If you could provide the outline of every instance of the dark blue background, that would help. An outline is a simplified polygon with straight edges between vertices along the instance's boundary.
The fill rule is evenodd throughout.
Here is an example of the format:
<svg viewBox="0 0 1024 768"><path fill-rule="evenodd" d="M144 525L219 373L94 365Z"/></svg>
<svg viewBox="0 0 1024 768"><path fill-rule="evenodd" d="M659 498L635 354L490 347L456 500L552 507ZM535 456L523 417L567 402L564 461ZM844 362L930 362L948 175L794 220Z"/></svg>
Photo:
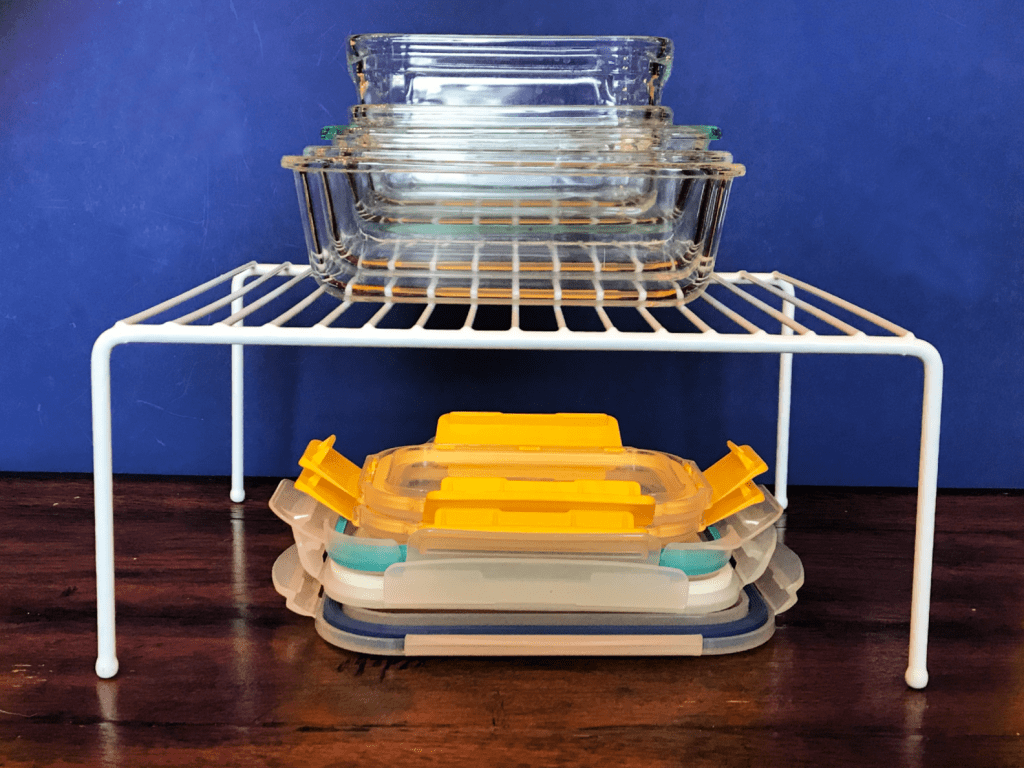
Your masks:
<svg viewBox="0 0 1024 768"><path fill-rule="evenodd" d="M316 142L321 125L344 121L355 96L343 59L346 35L370 31L665 35L676 41L676 62L663 99L680 122L721 125L726 149L749 169L734 187L719 258L720 269L783 270L879 312L937 346L946 363L940 484L945 487L1024 487L1024 302L1024 12L1018 2L836 2L828 4L731 2L317 2L224 0L198 3L6 3L0 7L0 256L4 269L0 285L0 471L88 471L91 467L89 352L95 337L115 321L244 262L306 259L293 183L279 158ZM306 441L335 432L349 458L428 437L438 414L453 409L608 411L619 417L626 443L669 450L707 463L725 451L725 439L751 443L772 462L776 362L767 356L728 356L265 349L249 348L247 473L289 476ZM922 372L916 360L801 356L795 363L792 482L816 484L915 485ZM114 464L118 472L223 474L229 471L228 349L220 347L134 346L116 349L113 360Z"/></svg>

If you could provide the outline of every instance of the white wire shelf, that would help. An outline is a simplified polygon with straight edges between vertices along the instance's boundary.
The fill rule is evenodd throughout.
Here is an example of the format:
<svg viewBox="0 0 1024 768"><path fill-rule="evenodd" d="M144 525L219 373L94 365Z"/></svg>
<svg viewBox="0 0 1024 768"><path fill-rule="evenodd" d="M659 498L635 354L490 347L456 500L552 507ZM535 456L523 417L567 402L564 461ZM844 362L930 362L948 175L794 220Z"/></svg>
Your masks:
<svg viewBox="0 0 1024 768"><path fill-rule="evenodd" d="M309 266L249 263L121 321L111 331L119 342L148 341L180 343L513 348L671 350L702 350L713 344L715 351L925 354L927 345L900 326L825 291L781 273L714 273L707 291L690 304L654 308L617 306L597 307L508 305L506 327L499 330L481 326L480 314L488 304L447 305L437 302L414 304L387 301L372 303L333 300L315 283ZM431 321L440 306L449 313L443 328ZM796 309L806 313L815 325L795 319ZM450 313L462 313L461 322L452 327ZM533 313L533 327L522 321L523 313ZM323 304L328 310L319 316L314 311ZM254 325L250 318L267 315Z"/></svg>
<svg viewBox="0 0 1024 768"><path fill-rule="evenodd" d="M110 400L110 354L116 346L129 343L219 344L232 346L232 500L244 500L244 346L251 345L346 347L391 347L623 351L771 353L780 355L779 400L775 480L776 497L786 506L792 364L793 353L907 355L923 361L924 384L909 658L905 679L915 689L927 685L926 659L942 384L942 359L934 347L893 322L819 288L780 272L715 272L706 291L690 303L664 307L463 304L337 301L317 284L308 265L248 263L116 323L95 341L92 358L92 386L97 555L98 675L111 678L117 671L114 622L112 451Z"/></svg>

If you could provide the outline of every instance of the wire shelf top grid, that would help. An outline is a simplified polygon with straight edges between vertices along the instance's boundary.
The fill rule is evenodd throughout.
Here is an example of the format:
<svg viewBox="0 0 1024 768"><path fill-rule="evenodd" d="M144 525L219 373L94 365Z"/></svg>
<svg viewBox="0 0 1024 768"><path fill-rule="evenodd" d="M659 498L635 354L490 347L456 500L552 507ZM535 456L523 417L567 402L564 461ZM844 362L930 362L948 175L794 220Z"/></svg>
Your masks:
<svg viewBox="0 0 1024 768"><path fill-rule="evenodd" d="M324 287L317 284L308 265L247 263L117 323L126 332L135 327L141 333L172 325L189 334L215 328L219 335L238 332L238 343L264 343L253 336L259 328L271 334L300 331L319 334L346 333L389 334L456 333L462 336L498 332L562 337L583 334L669 337L698 336L709 341L714 338L785 339L787 346L807 339L896 341L913 339L913 335L896 324L828 292L780 272L758 273L743 271L713 274L707 290L695 301L668 306L593 306L471 303L467 304L342 301L330 297Z"/></svg>

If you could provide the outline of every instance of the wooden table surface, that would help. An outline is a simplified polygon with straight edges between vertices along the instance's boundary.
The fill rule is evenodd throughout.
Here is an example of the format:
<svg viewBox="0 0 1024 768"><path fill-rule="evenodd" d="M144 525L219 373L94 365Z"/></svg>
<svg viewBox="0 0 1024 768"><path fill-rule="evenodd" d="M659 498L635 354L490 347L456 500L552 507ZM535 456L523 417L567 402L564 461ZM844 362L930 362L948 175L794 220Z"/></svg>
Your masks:
<svg viewBox="0 0 1024 768"><path fill-rule="evenodd" d="M1024 766L1024 496L1019 492L941 492L939 501L927 690L913 691L905 686L915 496L913 490L792 488L786 542L804 562L807 579L794 609L779 618L777 634L762 648L730 656L695 658L380 659L334 649L319 638L310 619L290 613L271 585L270 566L290 541L290 531L266 507L276 481L251 480L245 504L230 503L226 479L115 478L115 503L119 676L106 682L95 677L95 583L91 480L87 477L0 476L0 766L72 765L179 766L680 766Z"/></svg>

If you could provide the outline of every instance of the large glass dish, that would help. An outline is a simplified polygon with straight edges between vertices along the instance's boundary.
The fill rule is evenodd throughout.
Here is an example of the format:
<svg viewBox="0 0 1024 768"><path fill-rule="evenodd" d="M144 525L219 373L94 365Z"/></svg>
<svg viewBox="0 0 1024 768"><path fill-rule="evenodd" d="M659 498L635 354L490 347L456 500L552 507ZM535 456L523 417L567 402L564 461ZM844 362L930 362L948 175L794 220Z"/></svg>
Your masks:
<svg viewBox="0 0 1024 768"><path fill-rule="evenodd" d="M605 126L521 127L515 124L480 127L423 126L399 127L367 127L355 123L347 126L330 126L323 129L321 136L334 144L365 149L447 150L502 150L508 152L519 152L523 149L562 152L595 151L601 152L678 151L706 151L710 142L721 137L718 129L711 126L677 126L660 124L645 127L628 125Z"/></svg>
<svg viewBox="0 0 1024 768"><path fill-rule="evenodd" d="M349 70L363 104L466 105L657 105L671 69L672 42L660 37L460 36L430 35L370 34L350 37L348 45Z"/></svg>
<svg viewBox="0 0 1024 768"><path fill-rule="evenodd" d="M744 172L743 166L728 163L588 162L571 163L517 162L462 163L442 162L379 163L355 158L289 156L281 164L294 171L310 257L317 279L337 296L352 300L553 303L650 305L692 300L704 288L713 268L732 179Z"/></svg>
<svg viewBox="0 0 1024 768"><path fill-rule="evenodd" d="M500 168L549 168L553 170L587 168L594 166L638 167L645 168L666 165L696 164L705 167L733 164L732 154L722 151L672 147L624 148L607 149L583 145L566 148L534 146L522 141L515 147L498 144L490 146L454 146L450 143L406 141L396 140L388 146L381 146L370 137L346 136L336 136L332 146L308 146L302 155L307 158L328 159L347 158L378 166L415 166L454 163L463 168L484 168L490 165ZM494 187L494 174L486 174L488 187ZM507 178L503 184L514 185L515 179Z"/></svg>

